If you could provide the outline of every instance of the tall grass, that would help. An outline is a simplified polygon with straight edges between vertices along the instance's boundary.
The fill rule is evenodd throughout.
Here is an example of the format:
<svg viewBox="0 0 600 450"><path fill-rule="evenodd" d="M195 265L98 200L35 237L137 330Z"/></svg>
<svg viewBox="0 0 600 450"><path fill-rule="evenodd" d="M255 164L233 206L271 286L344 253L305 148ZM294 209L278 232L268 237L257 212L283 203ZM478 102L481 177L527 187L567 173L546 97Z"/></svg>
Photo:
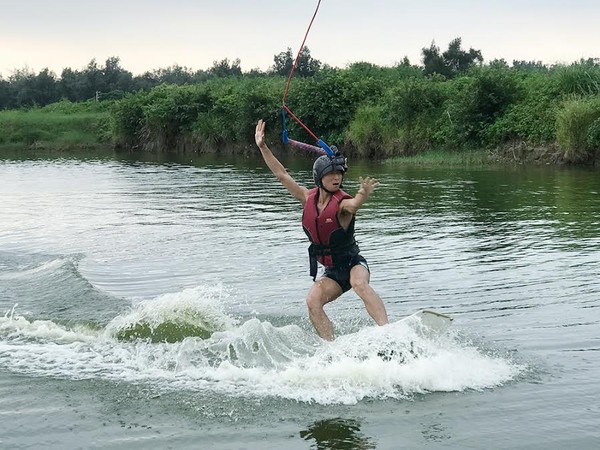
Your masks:
<svg viewBox="0 0 600 450"><path fill-rule="evenodd" d="M439 149L435 150L429 150L415 155L394 157L387 160L388 164L424 167L477 167L488 166L497 162L492 156L490 152L482 149L478 150L456 151L451 151Z"/></svg>
<svg viewBox="0 0 600 450"><path fill-rule="evenodd" d="M565 152L565 159L570 162L582 162L595 159L596 155L600 152L600 95L589 98L576 98L566 101L557 116L556 133L557 141L559 145Z"/></svg>
<svg viewBox="0 0 600 450"><path fill-rule="evenodd" d="M71 104L67 102L62 102L43 108L37 108L25 110L0 111L0 145L24 145L28 146L60 148L94 146L110 141L112 134L110 124L110 116L106 106L101 107L93 105L79 104Z"/></svg>

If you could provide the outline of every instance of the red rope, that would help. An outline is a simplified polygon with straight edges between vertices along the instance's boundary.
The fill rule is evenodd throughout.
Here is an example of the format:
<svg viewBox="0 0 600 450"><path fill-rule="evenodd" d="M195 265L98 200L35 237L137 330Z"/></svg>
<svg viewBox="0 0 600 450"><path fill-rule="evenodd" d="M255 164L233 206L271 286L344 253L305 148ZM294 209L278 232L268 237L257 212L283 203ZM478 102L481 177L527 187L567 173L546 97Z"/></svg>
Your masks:
<svg viewBox="0 0 600 450"><path fill-rule="evenodd" d="M319 139L299 118L295 116L285 103L288 93L293 75L295 71L300 55L305 45L306 40L320 6L321 0L318 0L317 5L311 20L305 34L301 45L294 62L288 78L284 94L282 101L283 107L292 118L301 126L307 131L309 135L313 137L315 141L319 141Z"/></svg>
<svg viewBox="0 0 600 450"><path fill-rule="evenodd" d="M285 92L283 98L283 103L284 105L288 93L291 81L293 75L298 61L301 53L303 49L310 30L311 28L320 6L321 0L319 0L316 8L308 27L301 45L294 62L289 76L287 82Z"/></svg>
<svg viewBox="0 0 600 450"><path fill-rule="evenodd" d="M314 141L319 141L319 139L302 121L296 116L294 114L284 103L283 107L288 114L302 127L316 140Z"/></svg>

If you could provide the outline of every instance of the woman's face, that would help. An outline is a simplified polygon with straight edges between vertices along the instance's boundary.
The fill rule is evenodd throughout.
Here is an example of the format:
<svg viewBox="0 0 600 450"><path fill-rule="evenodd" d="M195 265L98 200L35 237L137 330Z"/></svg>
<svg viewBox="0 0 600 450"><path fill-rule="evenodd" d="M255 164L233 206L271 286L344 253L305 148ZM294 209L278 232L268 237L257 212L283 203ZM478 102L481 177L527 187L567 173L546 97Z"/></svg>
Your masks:
<svg viewBox="0 0 600 450"><path fill-rule="evenodd" d="M323 176L321 181L324 188L329 191L334 192L340 189L343 179L343 173L340 171L335 171L327 173Z"/></svg>

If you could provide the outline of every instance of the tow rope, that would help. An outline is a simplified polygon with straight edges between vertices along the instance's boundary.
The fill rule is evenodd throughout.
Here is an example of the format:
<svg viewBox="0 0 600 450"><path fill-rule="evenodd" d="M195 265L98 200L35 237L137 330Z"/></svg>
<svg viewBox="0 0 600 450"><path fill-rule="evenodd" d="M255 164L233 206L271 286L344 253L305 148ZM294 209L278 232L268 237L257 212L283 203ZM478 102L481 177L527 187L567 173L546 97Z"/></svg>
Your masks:
<svg viewBox="0 0 600 450"><path fill-rule="evenodd" d="M306 126L291 110L286 104L286 100L294 73L301 53L304 47L311 28L320 6L321 0L318 0L316 8L306 31L305 35L290 72L287 82L282 101L282 115L283 131L282 135L283 143L292 145L302 150L315 152L333 157L335 153L328 144L321 139ZM286 127L286 113L298 123L315 141L318 146L312 145L294 140L289 138L288 131Z"/></svg>

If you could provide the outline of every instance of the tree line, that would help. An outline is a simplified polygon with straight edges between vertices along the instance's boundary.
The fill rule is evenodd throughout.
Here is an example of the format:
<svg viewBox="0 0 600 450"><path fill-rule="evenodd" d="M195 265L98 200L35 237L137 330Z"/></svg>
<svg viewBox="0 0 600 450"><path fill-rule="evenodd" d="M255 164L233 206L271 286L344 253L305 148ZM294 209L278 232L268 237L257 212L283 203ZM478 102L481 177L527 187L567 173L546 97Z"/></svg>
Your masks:
<svg viewBox="0 0 600 450"><path fill-rule="evenodd" d="M92 99L101 100L114 100L122 98L128 93L140 91L147 91L162 84L184 85L189 84L198 84L214 78L233 77L254 77L289 74L295 57L289 47L285 52L275 55L273 65L267 72L256 69L243 73L240 59L214 61L212 67L206 70L197 70L177 65L149 71L137 76L122 67L119 57L109 57L102 66L93 58L84 69L78 70L64 68L59 77L47 67L36 73L27 68L17 69L5 80L0 74L0 110L44 106L65 99L75 103ZM311 57L309 49L305 47L300 54L295 74L300 77L313 76L322 68L321 62Z"/></svg>
<svg viewBox="0 0 600 450"><path fill-rule="evenodd" d="M415 154L431 149L499 149L518 160L540 157L556 161L579 162L594 161L600 153L600 59L581 60L568 65L547 66L539 62L494 60L485 64L480 50L463 49L458 37L443 51L433 43L422 51L423 65L412 65L406 57L393 67L382 67L366 62L354 63L343 69L330 67L311 57L309 49L303 51L287 101L292 110L320 136L330 143L342 146L347 154L373 158ZM177 67L153 72L141 77L149 83L135 89L126 87L137 78L119 68L118 59L112 57L103 68L94 63L71 77L72 85L87 89L87 100L100 91L107 96L87 104L101 107L110 120L102 122L102 136L124 149L195 152L252 147L253 129L259 117L267 120L270 140L280 142L281 120L278 114L285 83L293 62L293 53L289 50L274 56L274 65L267 72L253 71L242 73L239 60L217 62L206 72ZM290 137L307 142L312 140L297 124L288 122ZM82 111L62 101L60 107L51 105L41 111ZM63 76L57 82L70 79Z"/></svg>
<svg viewBox="0 0 600 450"><path fill-rule="evenodd" d="M240 59L214 61L213 66L206 70L196 70L183 66L175 65L165 68L152 70L136 76L121 66L120 58L115 56L107 58L103 65L92 59L82 70L75 70L69 67L62 70L60 77L46 67L37 73L27 68L17 69L5 79L0 73L0 109L13 109L47 105L65 99L74 102L86 101L91 99L102 100L113 100L123 98L128 92L147 91L162 84L184 85L189 84L198 84L214 78L233 77L261 77L277 75L289 76L295 57L290 47L287 50L273 56L274 64L266 71L255 69L246 72L242 72ZM484 61L480 50L471 49L466 51L461 48L461 38L455 38L449 45L447 50L443 52L433 43L427 48L422 48L423 64L420 68L425 75L437 74L451 78L467 71L471 67ZM304 47L300 53L295 73L299 77L310 77L332 68L312 57L308 47ZM518 61L513 61L513 65L522 68L546 68L541 63ZM409 60L405 57L399 65L411 66Z"/></svg>
<svg viewBox="0 0 600 450"><path fill-rule="evenodd" d="M299 118L328 142L343 147L346 154L371 158L416 154L433 149L460 151L471 149L495 149L517 160L536 159L557 162L588 162L600 155L600 61L593 59L549 67L534 62L509 65L501 59L482 65L480 51L460 50L460 41L452 41L449 51L441 53L435 45L426 49L433 64L423 67L413 66L406 60L393 67L382 67L367 63L354 63L343 69L322 67L316 74L294 80L286 102ZM115 104L112 113L116 143L124 147L164 151L199 151L240 146L252 147L253 127L259 118L267 119L270 140L280 143L281 121L278 110L286 79L283 75L266 77L213 79L199 85L179 86L163 85L146 92L133 93ZM289 136L305 142L313 141L300 126L288 120Z"/></svg>

